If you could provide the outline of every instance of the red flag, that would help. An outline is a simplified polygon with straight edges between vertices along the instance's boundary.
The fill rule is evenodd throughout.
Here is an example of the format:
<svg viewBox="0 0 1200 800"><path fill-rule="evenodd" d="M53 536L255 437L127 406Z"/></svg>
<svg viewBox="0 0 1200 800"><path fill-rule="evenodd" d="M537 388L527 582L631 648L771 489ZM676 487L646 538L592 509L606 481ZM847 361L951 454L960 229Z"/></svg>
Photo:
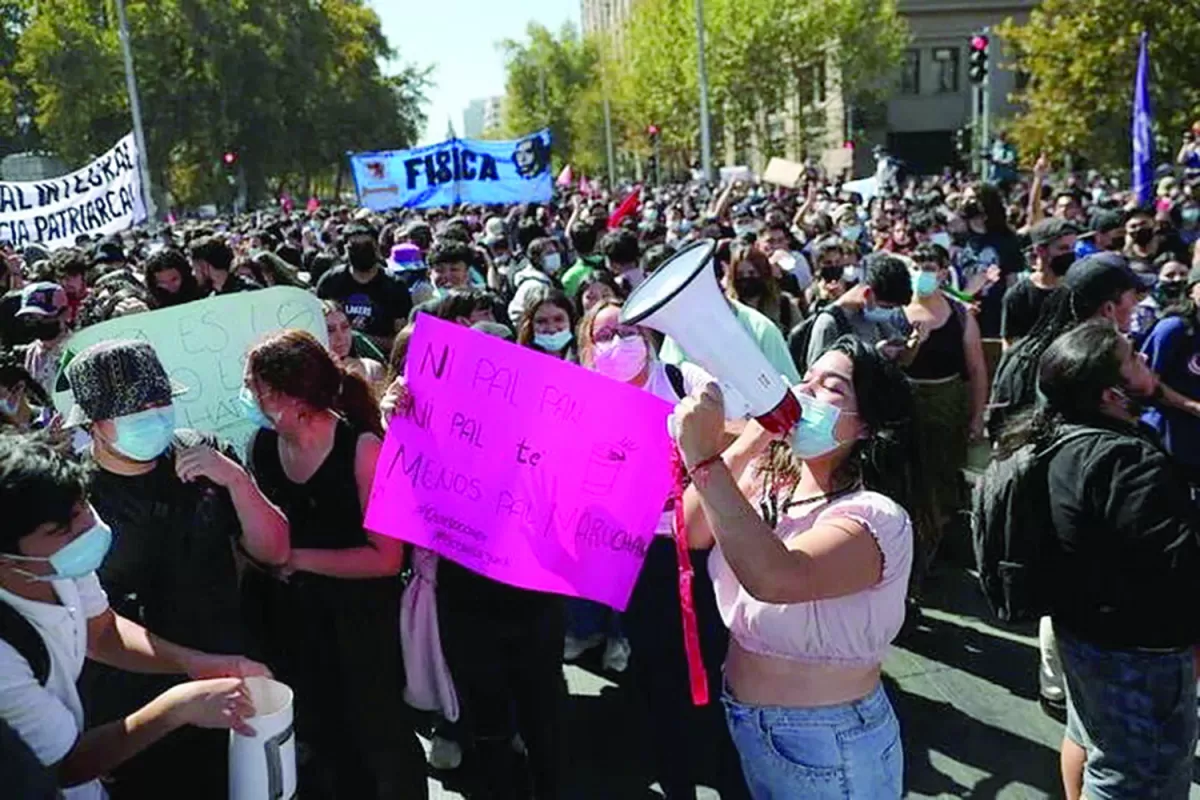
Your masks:
<svg viewBox="0 0 1200 800"><path fill-rule="evenodd" d="M610 216L608 222L608 228L611 229L618 227L623 220L631 214L636 212L640 204L640 195L642 190L642 186L638 184L634 189Z"/></svg>

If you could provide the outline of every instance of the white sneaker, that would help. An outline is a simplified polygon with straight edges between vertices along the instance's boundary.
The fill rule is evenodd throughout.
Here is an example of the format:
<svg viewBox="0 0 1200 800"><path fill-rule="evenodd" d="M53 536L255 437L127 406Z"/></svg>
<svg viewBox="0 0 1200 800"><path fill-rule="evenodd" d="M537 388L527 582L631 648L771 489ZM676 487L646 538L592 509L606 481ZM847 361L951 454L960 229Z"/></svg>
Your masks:
<svg viewBox="0 0 1200 800"><path fill-rule="evenodd" d="M428 760L431 767L440 771L447 771L456 769L461 765L463 756L461 746L455 741L435 734L432 739L432 744Z"/></svg>
<svg viewBox="0 0 1200 800"><path fill-rule="evenodd" d="M1039 686L1041 697L1050 704L1060 705L1065 703L1065 693L1064 678L1056 640L1050 616L1042 616L1039 621L1039 649L1040 653L1039 676Z"/></svg>
<svg viewBox="0 0 1200 800"><path fill-rule="evenodd" d="M573 661L577 659L585 652L597 646L604 640L602 634L597 634L581 639L568 634L565 638L563 655L564 661Z"/></svg>
<svg viewBox="0 0 1200 800"><path fill-rule="evenodd" d="M628 642L624 637L608 639L602 661L602 666L606 670L618 673L622 673L627 669L631 650Z"/></svg>

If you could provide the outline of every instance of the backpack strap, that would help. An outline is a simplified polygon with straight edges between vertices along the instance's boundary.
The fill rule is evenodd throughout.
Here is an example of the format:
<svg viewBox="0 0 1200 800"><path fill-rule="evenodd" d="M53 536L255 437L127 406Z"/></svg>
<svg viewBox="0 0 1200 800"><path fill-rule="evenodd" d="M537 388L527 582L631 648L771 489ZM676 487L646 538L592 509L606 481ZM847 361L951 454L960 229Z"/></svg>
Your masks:
<svg viewBox="0 0 1200 800"><path fill-rule="evenodd" d="M41 635L32 624L18 611L6 602L0 601L0 638L16 650L28 663L38 683L44 687L49 677L51 664L49 651Z"/></svg>
<svg viewBox="0 0 1200 800"><path fill-rule="evenodd" d="M675 393L680 400L684 399L687 395L682 369L678 365L672 364L663 364L669 381Z"/></svg>

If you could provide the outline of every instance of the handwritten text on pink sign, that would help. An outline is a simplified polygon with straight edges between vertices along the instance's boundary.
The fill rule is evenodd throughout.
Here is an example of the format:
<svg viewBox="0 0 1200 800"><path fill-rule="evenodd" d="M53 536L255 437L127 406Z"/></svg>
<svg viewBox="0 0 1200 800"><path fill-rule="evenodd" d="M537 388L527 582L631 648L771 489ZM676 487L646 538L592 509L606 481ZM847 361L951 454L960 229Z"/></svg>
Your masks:
<svg viewBox="0 0 1200 800"><path fill-rule="evenodd" d="M592 599L624 610L671 486L670 443L665 421L671 407L651 394L546 355L422 314L410 341L406 377L413 404L393 419L378 464L365 527L430 549L473 570L509 585Z"/></svg>

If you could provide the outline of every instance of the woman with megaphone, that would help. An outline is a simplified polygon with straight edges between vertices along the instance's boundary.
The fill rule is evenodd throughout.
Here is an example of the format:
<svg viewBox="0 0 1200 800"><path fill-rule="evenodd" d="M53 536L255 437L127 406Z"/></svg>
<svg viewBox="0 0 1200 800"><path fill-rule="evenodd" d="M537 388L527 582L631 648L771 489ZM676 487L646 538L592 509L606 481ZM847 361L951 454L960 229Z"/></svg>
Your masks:
<svg viewBox="0 0 1200 800"><path fill-rule="evenodd" d="M682 401L672 415L672 427L692 483L682 498L689 546L712 551L709 566L721 615L732 634L725 667L725 714L751 793L755 799L898 798L902 796L903 758L898 721L881 684L881 664L903 621L913 550L913 518L924 518L930 507L913 480L922 473L912 441L913 398L907 380L897 367L860 341L845 336L813 363L801 383L792 389L804 410L801 422L783 440L752 421L739 439L722 454L725 414L722 392L715 382Z"/></svg>

